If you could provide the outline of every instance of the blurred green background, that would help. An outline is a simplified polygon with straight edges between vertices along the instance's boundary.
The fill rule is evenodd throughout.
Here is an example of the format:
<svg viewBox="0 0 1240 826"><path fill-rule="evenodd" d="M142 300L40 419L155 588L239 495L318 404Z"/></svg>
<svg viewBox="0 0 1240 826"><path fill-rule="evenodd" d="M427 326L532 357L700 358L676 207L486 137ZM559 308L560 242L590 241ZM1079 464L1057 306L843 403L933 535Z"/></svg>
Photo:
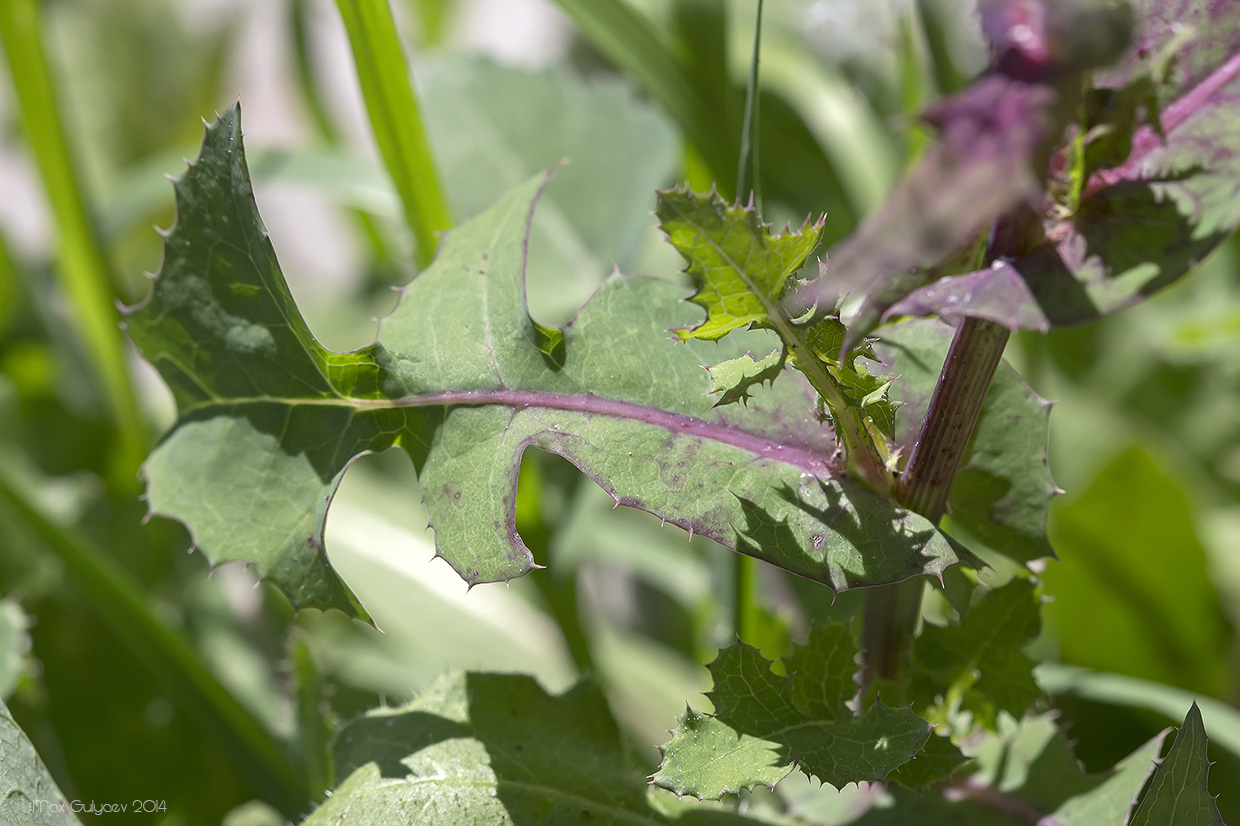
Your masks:
<svg viewBox="0 0 1240 826"><path fill-rule="evenodd" d="M546 569L507 586L466 587L433 553L411 466L398 454L364 457L347 476L327 524L330 557L382 630L311 611L294 617L283 597L234 564L211 570L177 524L145 521L137 461L174 415L169 394L123 340L112 302L140 302L162 253L156 232L174 221L168 180L196 153L202 120L240 99L257 198L293 292L317 337L334 350L365 345L416 268L398 202L374 148L339 14L330 0L4 0L6 75L32 71L41 42L52 85L41 114L0 81L0 693L71 801L166 800L168 809L143 823L277 823L306 813L296 791L322 792L326 743L339 723L372 706L406 699L447 668L529 672L557 692L588 671L600 681L640 756L652 765L673 717L709 683L701 664L733 637L742 610L767 654L776 654L818 617L854 615L861 601L763 567L745 568L727 551L613 503L562 461L542 455L524 463L518 516L521 533ZM1240 249L1233 238L1187 280L1132 311L1085 328L1014 337L1007 356L1041 395L1054 399L1050 466L1065 494L1055 503L1050 530L1060 560L1046 563L1048 626L1036 652L1045 660L1129 677L1126 695L1052 665L1042 675L1088 769L1106 768L1185 712L1189 696L1236 704L1240 568ZM653 188L683 181L732 193L753 30L753 0L540 1L393 0L437 164L455 220L465 220L529 175L567 158L538 214L531 249L530 308L541 322L561 325L611 271L681 280L679 259L654 231ZM764 217L779 225L826 211L828 240L836 240L876 206L930 137L914 119L926 102L960 87L984 62L968 3L958 0L767 0L757 174ZM1240 756L1216 746L1213 791L1240 788ZM125 378L106 373L106 348L123 360ZM265 774L245 761L275 743ZM1223 794L1223 814L1240 818L1240 795ZM616 8L636 29L617 29L603 13ZM69 165L49 160L62 137ZM84 817L87 822L137 822L127 816Z"/></svg>

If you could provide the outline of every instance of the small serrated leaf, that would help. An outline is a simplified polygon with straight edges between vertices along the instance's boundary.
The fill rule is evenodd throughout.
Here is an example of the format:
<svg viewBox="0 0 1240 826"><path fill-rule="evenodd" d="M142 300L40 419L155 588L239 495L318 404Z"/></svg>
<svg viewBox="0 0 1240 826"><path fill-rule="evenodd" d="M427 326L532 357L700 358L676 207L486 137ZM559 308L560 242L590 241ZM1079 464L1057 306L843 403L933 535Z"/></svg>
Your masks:
<svg viewBox="0 0 1240 826"><path fill-rule="evenodd" d="M722 394L715 403L716 407L745 400L749 397L749 390L754 386L773 381L783 369L785 360L784 352L781 347L760 360L755 360L749 352L740 357L719 363L708 368L712 380L711 395Z"/></svg>
<svg viewBox="0 0 1240 826"><path fill-rule="evenodd" d="M762 224L755 208L729 205L715 192L699 195L682 189L660 191L656 213L671 243L689 262L688 271L699 289L690 300L706 309L708 318L699 325L676 330L681 339L717 340L733 330L750 326L770 326L774 307L785 291L790 276L798 270L820 242L823 222L807 223L798 231L773 236L768 225Z"/></svg>
<svg viewBox="0 0 1240 826"><path fill-rule="evenodd" d="M853 678L857 648L847 629L838 628L814 633L807 644L786 661L791 676L777 675L756 649L739 642L723 650L709 667L715 684L709 695L716 711L710 715L690 710L682 717L671 741L664 746L663 761L652 782L675 793L711 798L761 785L772 786L796 767L838 788L855 781L880 781L919 752L930 735L930 725L907 709L886 707L880 700L857 716L843 704L856 692Z"/></svg>
<svg viewBox="0 0 1240 826"><path fill-rule="evenodd" d="M899 405L889 399L888 394L894 379L871 374L865 366L857 362L861 358L877 361L872 340L863 340L849 346L849 332L837 316L831 315L811 320L800 328L811 351L839 386L846 401L857 412L870 428L883 437L874 441L887 447L894 439L895 416ZM796 366L801 367L795 357L791 361Z"/></svg>
<svg viewBox="0 0 1240 826"><path fill-rule="evenodd" d="M1149 784L1128 826L1223 826L1223 820L1214 798L1209 792L1207 781L1210 762L1207 752L1207 738L1199 708L1194 701L1166 756L1158 765Z"/></svg>

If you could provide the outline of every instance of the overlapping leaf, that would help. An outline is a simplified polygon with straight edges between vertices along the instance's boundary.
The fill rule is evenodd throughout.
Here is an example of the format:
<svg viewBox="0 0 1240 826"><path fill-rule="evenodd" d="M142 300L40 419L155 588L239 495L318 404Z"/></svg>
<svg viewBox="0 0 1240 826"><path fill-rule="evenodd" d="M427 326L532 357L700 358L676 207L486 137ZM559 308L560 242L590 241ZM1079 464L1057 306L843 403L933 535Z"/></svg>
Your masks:
<svg viewBox="0 0 1240 826"><path fill-rule="evenodd" d="M818 244L823 222L807 223L798 231L774 236L752 208L726 204L715 192L699 195L681 190L660 191L656 213L672 245L683 255L698 289L691 300L708 310L706 319L696 326L676 330L681 339L717 340L741 327L771 329L778 333L790 363L804 373L818 392L835 425L850 471L868 465L859 475L881 488L883 474L873 467L879 457L886 458L895 410L886 396L890 381L871 375L855 361L866 349L842 348L844 329L837 317L816 310L794 320L782 305L793 282L791 278ZM723 386L724 399L735 401L745 398L750 388L778 373L768 356L763 365L726 363L719 369L730 378Z"/></svg>
<svg viewBox="0 0 1240 826"><path fill-rule="evenodd" d="M373 711L345 728L337 739L336 768L342 780L329 799L304 822L309 826L346 822L364 824L418 823L427 826L476 826L499 824L588 823L603 826L657 825L677 822L662 813L640 768L629 765L603 695L593 685L581 684L561 697L548 696L531 677L517 675L461 674L442 677L407 707ZM709 826L740 826L758 822L719 808L702 807L695 811L693 822Z"/></svg>
<svg viewBox="0 0 1240 826"><path fill-rule="evenodd" d="M676 331L681 340L698 339L716 341L732 330L753 326L775 328L779 315L778 304L790 280L819 243L823 222L807 223L798 231L774 236L761 221L755 209L729 205L714 192L699 195L683 190L660 191L656 214L672 245L685 256L699 289L690 300L707 310L707 318L699 324Z"/></svg>
<svg viewBox="0 0 1240 826"><path fill-rule="evenodd" d="M665 331L689 321L679 288L650 280L614 278L560 331L534 323L524 306L523 280L529 218L543 180L531 181L446 238L436 263L409 286L377 343L353 353L335 354L318 345L296 310L252 201L235 107L208 129L201 157L177 183L178 223L166 240L164 265L149 299L127 317L130 334L173 389L181 417L146 463L151 510L183 521L211 560L247 559L301 606L336 607L362 617L365 612L329 567L322 539L327 510L340 477L358 454L398 444L413 457L441 555L470 583L503 580L529 572L535 564L514 526L516 470L524 449L535 447L562 455L625 503L838 590L938 572L957 558L948 543L927 521L839 474L829 461L834 441L815 414L813 398L801 382L780 382L748 406L714 409L696 352L667 343Z"/></svg>
<svg viewBox="0 0 1240 826"><path fill-rule="evenodd" d="M1050 504L1059 491L1052 478L1047 463L1047 433L1051 404L1034 393L1010 366L1002 363L993 380L949 500L950 514L946 529L962 528L971 540L976 540L1023 563L1053 555L1046 529ZM908 451L924 416L953 331L943 323L927 320L900 323L885 329L877 353L899 376L891 392L899 406L895 444Z"/></svg>
<svg viewBox="0 0 1240 826"><path fill-rule="evenodd" d="M844 704L855 694L856 645L846 627L835 625L814 629L806 645L785 662L790 676L778 676L757 650L739 641L721 652L709 668L715 685L709 696L715 708L713 715L688 709L680 719L672 740L663 747L663 761L652 782L677 793L709 799L761 785L773 786L796 767L837 787L862 780L879 781L916 756L929 739L931 727L908 709L887 707L879 701L857 716Z"/></svg>
<svg viewBox="0 0 1240 826"><path fill-rule="evenodd" d="M1182 277L1240 225L1240 155L1236 148L1234 124L1240 115L1240 3L1185 0L1181 2L1150 2L1138 41L1143 59L1133 57L1098 82L1119 90L1150 69L1149 61L1168 59L1162 51L1174 44L1174 70L1169 82L1157 86L1161 107L1161 130L1147 124L1131 134L1128 157L1112 168L1097 171L1084 186L1084 196L1068 215L1056 206L1041 217L1044 240L1026 254L985 269L947 277L923 286L910 282L882 297L882 317L906 315L972 316L994 320L1012 328L1044 329L1087 321L1131 305Z"/></svg>

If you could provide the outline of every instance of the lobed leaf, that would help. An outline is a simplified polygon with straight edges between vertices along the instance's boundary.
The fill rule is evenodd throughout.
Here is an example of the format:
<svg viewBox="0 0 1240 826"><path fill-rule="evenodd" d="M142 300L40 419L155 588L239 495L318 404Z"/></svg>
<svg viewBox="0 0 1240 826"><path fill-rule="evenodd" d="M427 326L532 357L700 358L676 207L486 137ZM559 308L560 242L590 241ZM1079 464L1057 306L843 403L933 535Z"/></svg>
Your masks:
<svg viewBox="0 0 1240 826"><path fill-rule="evenodd" d="M666 329L686 326L680 288L662 282L615 277L561 330L537 324L524 307L524 282L530 215L546 178L532 180L445 238L435 263L407 288L376 343L352 353L335 354L318 345L296 309L253 201L240 138L239 110L234 106L207 130L201 157L176 184L178 221L165 240L165 260L150 297L127 315L129 334L174 390L181 417L145 463L151 512L180 519L213 562L248 559L298 606L336 607L358 617L366 612L329 567L322 530L334 491L350 463L361 454L398 445L412 456L441 555L470 583L512 579L537 567L514 525L516 474L523 451L532 447L560 454L596 481L618 501L838 590L898 581L917 574L936 575L957 558L949 543L928 521L844 475L832 464L833 438L816 416L814 398L803 383L782 382L747 407L713 408L696 352L666 342Z"/></svg>
<svg viewBox="0 0 1240 826"><path fill-rule="evenodd" d="M759 360L755 360L749 352L740 357L723 362L708 368L712 382L710 395L721 394L716 406L743 401L750 397L749 391L756 386L772 382L783 371L785 360L784 352L781 347Z"/></svg>
<svg viewBox="0 0 1240 826"><path fill-rule="evenodd" d="M714 799L728 793L763 785L772 787L797 767L836 787L864 780L879 781L918 754L930 736L931 727L908 709L889 708L879 701L857 716L844 703L854 695L857 648L847 627L835 625L815 629L806 645L785 662L792 676L778 676L755 648L739 642L723 650L709 667L715 685L709 696L716 710L711 715L689 709L679 720L671 741L663 747L663 761L652 782L675 793Z"/></svg>
<svg viewBox="0 0 1240 826"><path fill-rule="evenodd" d="M797 232L772 235L753 207L729 206L714 192L699 195L683 190L660 191L656 214L671 244L689 261L688 271L699 288L690 300L708 310L703 323L676 331L681 340L696 339L715 341L733 330L745 327L774 327L778 313L776 307L793 275L818 245L824 222L807 223Z"/></svg>

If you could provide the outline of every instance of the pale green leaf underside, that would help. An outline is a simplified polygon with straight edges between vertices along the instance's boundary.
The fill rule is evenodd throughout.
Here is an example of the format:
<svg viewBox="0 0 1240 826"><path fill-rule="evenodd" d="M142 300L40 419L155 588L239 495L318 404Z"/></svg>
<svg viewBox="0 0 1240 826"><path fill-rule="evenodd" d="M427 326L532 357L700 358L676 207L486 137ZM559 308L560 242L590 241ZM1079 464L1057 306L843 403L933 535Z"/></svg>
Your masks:
<svg viewBox="0 0 1240 826"><path fill-rule="evenodd" d="M145 465L151 511L182 520L212 562L246 559L301 606L335 607L361 617L365 612L329 567L323 546L323 528L331 497L349 462L362 453L399 445L412 456L440 553L470 583L504 580L527 573L535 563L514 527L516 471L523 451L531 446L563 455L624 504L647 510L681 527L839 590L939 572L957 559L948 543L927 521L844 477L831 465L832 435L814 415L812 394L798 381L781 382L744 408L712 409L708 377L695 350L669 342L667 332L695 314L675 285L642 279L612 278L560 333L534 324L525 308L523 291L529 220L544 180L530 181L445 238L435 263L407 287L377 343L354 353L332 354L314 340L291 299L251 197L235 107L207 130L202 156L176 184L179 222L166 239L165 261L150 298L127 316L130 334L174 391L181 417Z"/></svg>
<svg viewBox="0 0 1240 826"><path fill-rule="evenodd" d="M69 811L68 804L27 737L12 718L4 702L0 699L0 826L69 826L80 823Z"/></svg>
<svg viewBox="0 0 1240 826"><path fill-rule="evenodd" d="M460 674L442 677L407 707L373 711L345 728L336 741L336 770L342 781L325 803L304 822L308 826L342 823L383 825L408 822L428 826L485 826L508 824L587 823L597 826L662 826L672 823L654 804L643 768L626 762L618 731L602 694L592 685L582 684L560 697L549 697L532 678L520 675ZM743 826L757 821L710 806L695 809L692 822L704 826Z"/></svg>

